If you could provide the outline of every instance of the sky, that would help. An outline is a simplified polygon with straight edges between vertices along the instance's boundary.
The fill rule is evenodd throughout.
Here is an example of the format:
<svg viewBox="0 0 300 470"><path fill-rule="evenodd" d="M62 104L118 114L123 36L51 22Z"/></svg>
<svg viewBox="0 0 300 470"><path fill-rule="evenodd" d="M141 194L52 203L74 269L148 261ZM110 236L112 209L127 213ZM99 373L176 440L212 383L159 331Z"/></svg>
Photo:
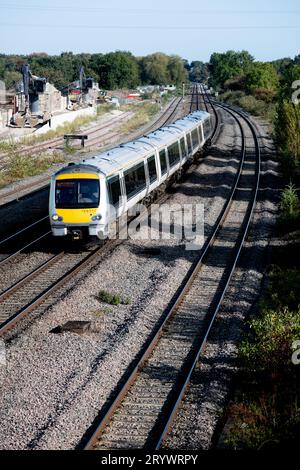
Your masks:
<svg viewBox="0 0 300 470"><path fill-rule="evenodd" d="M152 0L147 2L140 0L111 0L107 1L95 0L82 1L74 0L0 0L0 53L28 54L34 52L45 52L49 54L59 54L63 51L97 53L104 53L117 50L128 50L138 57L158 51L170 54L177 54L189 61L196 60L208 61L212 52L224 52L228 49L249 51L258 60L266 61L286 57L293 57L300 53L300 5L298 0L255 0L244 2L236 0L204 0Z"/></svg>

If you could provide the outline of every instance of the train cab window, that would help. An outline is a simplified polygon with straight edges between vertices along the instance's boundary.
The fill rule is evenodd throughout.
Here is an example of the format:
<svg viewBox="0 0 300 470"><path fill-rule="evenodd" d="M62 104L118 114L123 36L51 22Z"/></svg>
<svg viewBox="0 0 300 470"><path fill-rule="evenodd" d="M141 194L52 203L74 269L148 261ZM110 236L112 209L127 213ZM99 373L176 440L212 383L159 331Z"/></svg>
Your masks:
<svg viewBox="0 0 300 470"><path fill-rule="evenodd" d="M169 162L170 166L174 166L180 159L179 147L178 142L175 142L175 143L169 146L168 149L168 154Z"/></svg>
<svg viewBox="0 0 300 470"><path fill-rule="evenodd" d="M100 192L100 188L98 179L67 179L63 180L57 180L55 188L55 203L57 208L73 209L74 208L95 208L99 206Z"/></svg>
<svg viewBox="0 0 300 470"><path fill-rule="evenodd" d="M188 150L189 155L192 151L191 137L190 134L187 134L187 138Z"/></svg>
<svg viewBox="0 0 300 470"><path fill-rule="evenodd" d="M157 180L157 174L156 167L155 156L153 155L147 159L149 176L150 184L156 180Z"/></svg>
<svg viewBox="0 0 300 470"><path fill-rule="evenodd" d="M110 201L113 205L118 205L120 201L121 193L121 189L119 175L117 175L108 179L108 186Z"/></svg>
<svg viewBox="0 0 300 470"><path fill-rule="evenodd" d="M192 140L193 148L197 147L199 144L199 140L198 133L197 129L194 129L191 134L192 136Z"/></svg>
<svg viewBox="0 0 300 470"><path fill-rule="evenodd" d="M180 140L180 144L182 157L183 159L186 155L186 150L184 138L183 137Z"/></svg>
<svg viewBox="0 0 300 470"><path fill-rule="evenodd" d="M164 175L167 171L167 165L166 154L166 150L164 149L159 152L160 163L161 169L161 175Z"/></svg>
<svg viewBox="0 0 300 470"><path fill-rule="evenodd" d="M132 197L142 190L146 187L146 180L144 162L142 162L127 170L124 173L124 177L127 196L128 199Z"/></svg>

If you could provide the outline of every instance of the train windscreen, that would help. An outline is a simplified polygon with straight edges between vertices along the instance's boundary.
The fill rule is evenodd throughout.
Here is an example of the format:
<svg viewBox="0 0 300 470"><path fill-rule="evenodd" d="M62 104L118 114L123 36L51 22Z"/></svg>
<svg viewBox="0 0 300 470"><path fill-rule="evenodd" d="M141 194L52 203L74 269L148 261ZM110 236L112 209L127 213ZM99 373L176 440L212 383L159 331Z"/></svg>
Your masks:
<svg viewBox="0 0 300 470"><path fill-rule="evenodd" d="M56 181L55 192L55 202L56 208L68 209L83 208L95 208L99 206L100 194L100 190L99 181L95 179L64 179Z"/></svg>

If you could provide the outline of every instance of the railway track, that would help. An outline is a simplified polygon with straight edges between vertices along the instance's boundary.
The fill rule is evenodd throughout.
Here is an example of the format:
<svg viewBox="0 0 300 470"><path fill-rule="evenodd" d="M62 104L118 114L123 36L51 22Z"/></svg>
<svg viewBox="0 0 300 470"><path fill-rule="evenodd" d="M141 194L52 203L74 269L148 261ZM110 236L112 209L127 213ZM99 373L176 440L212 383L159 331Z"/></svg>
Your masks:
<svg viewBox="0 0 300 470"><path fill-rule="evenodd" d="M29 146L23 146L21 145L18 151L20 155L26 155L30 154L32 155L40 153L41 151L45 151L50 149L52 150L57 148L61 148L64 144L64 140L62 136L53 138L46 141ZM85 132L88 136L92 136L97 133L102 131L105 132L105 130L116 123L120 123L129 118L132 112L125 112L121 117L117 116L110 119L104 123L99 125L99 124L90 128L88 128ZM6 154L1 154L0 157L2 159L6 157Z"/></svg>
<svg viewBox="0 0 300 470"><path fill-rule="evenodd" d="M7 263L11 261L15 262L19 262L22 269L15 273L11 283L7 281L0 283L0 290L2 288L2 292L0 291L0 335L2 335L15 325L15 323L29 313L49 296L55 287L61 286L63 283L68 281L72 275L86 265L86 260L91 260L103 251L103 247L96 247L93 256L89 252L69 253L62 251L53 256L51 254L47 254L35 262L31 270L29 262L28 273L23 266L27 261L20 256L29 248L32 248L50 235L49 230L45 230L31 241L20 247L12 253L6 255L0 262L0 269L7 269ZM37 226L41 223L45 222L45 217L0 242L0 246L9 242L17 236L22 235L25 231ZM165 122L173 118L181 99L178 99L170 114L164 118ZM114 242L107 242L108 247Z"/></svg>
<svg viewBox="0 0 300 470"><path fill-rule="evenodd" d="M198 86L197 84L193 86L191 92L191 99L189 113L199 110L199 99Z"/></svg>
<svg viewBox="0 0 300 470"><path fill-rule="evenodd" d="M125 140L123 143L137 138L144 134L149 133L171 122L176 119L176 113L183 98L174 98L165 110L163 114L158 117L154 122L145 126L140 130L131 135L129 139ZM44 190L48 187L50 176L43 176L29 183L15 189L4 192L2 199L9 199L14 195L16 200L28 195L28 189L32 192L36 192L40 190ZM101 135L88 140L85 147L91 150L99 145L99 137L103 137L107 131L108 127L113 123L110 122L97 129L91 131L88 135L90 136L96 133L101 133ZM63 138L56 138L51 141L32 147L37 149L35 153L39 153L43 149L45 150L51 148L59 142L63 143ZM104 147L108 145L109 141L120 137L120 133L112 131L109 135L109 132L102 142ZM8 203L15 202L10 200ZM0 155L1 159L4 155Z"/></svg>
<svg viewBox="0 0 300 470"><path fill-rule="evenodd" d="M100 138L103 145L109 140L107 136L104 141L103 138L111 126L116 124L120 124L129 119L133 112L128 111L121 116L113 117L102 124L94 125L83 132L89 137L85 145L86 148L93 147L99 144L99 140ZM39 152L43 151L51 149L51 150L60 148L64 145L64 141L63 137L55 137L57 138L50 139L44 142L29 146L19 148L19 154L23 155L32 154L30 155L41 153ZM176 102L176 98L174 98L169 105L162 116L157 119L157 123L162 119L164 115L173 110L174 102ZM5 158L6 154L0 154L1 159ZM116 133L115 135L120 135Z"/></svg>
<svg viewBox="0 0 300 470"><path fill-rule="evenodd" d="M85 449L114 449L143 448L158 449L163 446L187 389L195 366L203 352L207 338L216 318L237 263L248 231L256 201L259 184L260 166L260 149L255 128L249 119L241 113L224 108L236 121L239 126L242 144L240 164L232 190L218 218L213 231L206 242L199 258L181 292L150 341L141 353L136 364L98 424L93 434L85 445Z"/></svg>

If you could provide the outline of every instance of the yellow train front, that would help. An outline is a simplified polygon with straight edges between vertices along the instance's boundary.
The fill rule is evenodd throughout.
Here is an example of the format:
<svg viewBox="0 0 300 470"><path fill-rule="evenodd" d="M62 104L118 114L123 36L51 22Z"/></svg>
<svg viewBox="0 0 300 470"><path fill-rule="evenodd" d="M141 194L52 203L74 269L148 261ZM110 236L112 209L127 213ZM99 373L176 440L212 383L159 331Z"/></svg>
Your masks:
<svg viewBox="0 0 300 470"><path fill-rule="evenodd" d="M105 178L97 168L90 165L78 164L71 164L58 172L51 178L49 205L49 213L52 232L54 236L63 236L70 235L75 239L81 238L85 235L96 236L106 227L105 214L106 196L105 191ZM102 196L100 190L103 185Z"/></svg>

